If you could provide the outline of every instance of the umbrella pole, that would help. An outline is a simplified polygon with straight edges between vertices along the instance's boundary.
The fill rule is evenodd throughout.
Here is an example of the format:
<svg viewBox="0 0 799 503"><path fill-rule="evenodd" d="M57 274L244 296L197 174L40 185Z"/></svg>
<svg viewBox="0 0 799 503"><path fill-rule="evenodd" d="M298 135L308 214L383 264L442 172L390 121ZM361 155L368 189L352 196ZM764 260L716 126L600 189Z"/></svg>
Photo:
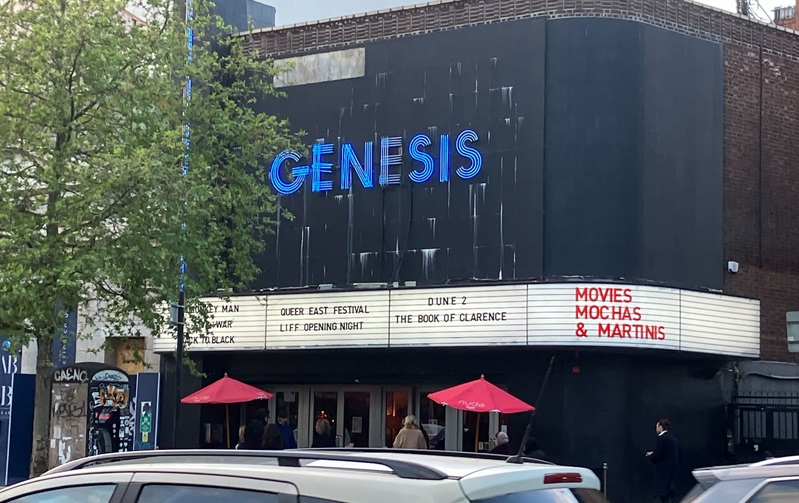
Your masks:
<svg viewBox="0 0 799 503"><path fill-rule="evenodd" d="M226 433L227 443L227 448L230 449L230 436L229 415L229 404L226 404L226 427L227 435Z"/></svg>

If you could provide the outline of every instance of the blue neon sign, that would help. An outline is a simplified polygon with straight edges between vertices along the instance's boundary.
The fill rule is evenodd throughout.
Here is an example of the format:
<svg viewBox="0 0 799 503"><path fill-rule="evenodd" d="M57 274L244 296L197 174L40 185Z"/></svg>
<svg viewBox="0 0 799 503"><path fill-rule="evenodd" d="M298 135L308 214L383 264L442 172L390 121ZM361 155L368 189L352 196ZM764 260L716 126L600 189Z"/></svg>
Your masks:
<svg viewBox="0 0 799 503"><path fill-rule="evenodd" d="M327 192L333 189L332 177L334 165L330 162L334 153L334 145L330 143L318 143L312 146L311 165L293 165L290 179L280 173L287 162L299 163L304 157L296 150L286 150L275 156L268 176L273 187L280 195L290 195L298 191L310 175L313 192ZM375 180L374 143L368 140L363 145L362 162L352 143L344 143L340 146L338 158L340 173L340 189L349 190L353 184L353 170L362 188L373 188ZM402 164L404 152L402 137L383 137L380 141L380 150L378 180L381 186L397 185L402 181L397 167ZM431 138L425 134L419 134L412 137L407 146L407 153L412 161L413 169L407 176L415 183L424 183L432 178L436 170L436 159L425 149L433 144ZM478 175L482 167L483 161L481 152L472 145L480 139L474 130L464 130L455 138L454 149L466 162L454 169L455 174L462 179L471 179ZM446 134L439 136L439 154L438 159L439 183L449 182L452 162L450 136Z"/></svg>

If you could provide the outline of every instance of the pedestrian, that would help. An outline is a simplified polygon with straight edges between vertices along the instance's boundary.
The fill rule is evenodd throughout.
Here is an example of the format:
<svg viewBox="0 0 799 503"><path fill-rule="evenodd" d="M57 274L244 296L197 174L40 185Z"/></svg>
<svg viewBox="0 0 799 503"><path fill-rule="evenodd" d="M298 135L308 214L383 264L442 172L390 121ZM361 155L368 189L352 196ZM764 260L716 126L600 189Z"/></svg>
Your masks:
<svg viewBox="0 0 799 503"><path fill-rule="evenodd" d="M319 418L315 424L314 431L314 438L312 444L312 448L324 448L335 447L335 441L331 432L330 422L325 418Z"/></svg>
<svg viewBox="0 0 799 503"><path fill-rule="evenodd" d="M423 434L420 430L415 416L409 415L404 418L404 426L398 433L394 441L393 446L394 448L405 449L419 449L426 450L428 447Z"/></svg>
<svg viewBox="0 0 799 503"><path fill-rule="evenodd" d="M503 431L499 431L496 435L496 446L490 450L490 453L495 454L510 455L509 438L507 434Z"/></svg>
<svg viewBox="0 0 799 503"><path fill-rule="evenodd" d="M676 438L670 431L670 421L667 417L656 422L656 430L657 436L655 449L646 453L647 458L654 464L654 486L656 499L662 503L672 503L675 497L676 489L675 482L679 460L679 443Z"/></svg>
<svg viewBox="0 0 799 503"><path fill-rule="evenodd" d="M248 422L245 430L244 441L242 449L255 450L262 448L264 432L269 416L269 412L267 408L259 408Z"/></svg>
<svg viewBox="0 0 799 503"><path fill-rule="evenodd" d="M285 409L280 408L277 414L277 428L279 429L283 442L284 449L293 449L298 447L294 435L294 431L288 420L288 414Z"/></svg>
<svg viewBox="0 0 799 503"><path fill-rule="evenodd" d="M268 450L280 450L284 449L284 442L280 430L276 424L271 423L265 426L262 447L262 448Z"/></svg>
<svg viewBox="0 0 799 503"><path fill-rule="evenodd" d="M238 434L238 442L235 447L235 449L245 449L245 434L246 426L243 425L239 427Z"/></svg>

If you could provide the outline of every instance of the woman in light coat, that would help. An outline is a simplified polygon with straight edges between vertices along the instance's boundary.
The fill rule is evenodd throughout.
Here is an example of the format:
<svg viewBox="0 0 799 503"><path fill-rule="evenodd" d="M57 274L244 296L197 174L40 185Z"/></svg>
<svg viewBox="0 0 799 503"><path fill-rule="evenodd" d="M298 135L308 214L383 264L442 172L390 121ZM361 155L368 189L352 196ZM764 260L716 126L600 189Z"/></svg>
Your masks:
<svg viewBox="0 0 799 503"><path fill-rule="evenodd" d="M394 441L393 446L394 448L405 449L420 449L424 450L429 448L428 447L422 432L417 425L416 416L410 415L404 419L404 426L398 433Z"/></svg>

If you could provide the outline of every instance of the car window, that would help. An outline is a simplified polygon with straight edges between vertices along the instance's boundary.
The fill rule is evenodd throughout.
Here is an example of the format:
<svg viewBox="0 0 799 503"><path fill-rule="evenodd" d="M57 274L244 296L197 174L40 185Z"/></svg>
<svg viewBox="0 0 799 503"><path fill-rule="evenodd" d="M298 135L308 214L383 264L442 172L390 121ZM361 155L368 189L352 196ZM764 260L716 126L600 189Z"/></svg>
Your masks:
<svg viewBox="0 0 799 503"><path fill-rule="evenodd" d="M605 503L605 499L600 492L592 489L546 489L520 492L479 500L474 503Z"/></svg>
<svg viewBox="0 0 799 503"><path fill-rule="evenodd" d="M684 497L681 503L729 502L735 502L739 501L761 483L763 479L756 479L747 479L729 480L716 483L706 488L704 488L699 484Z"/></svg>
<svg viewBox="0 0 799 503"><path fill-rule="evenodd" d="M799 501L799 480L786 480L782 481L769 482L752 497L748 501L748 503L794 503Z"/></svg>
<svg viewBox="0 0 799 503"><path fill-rule="evenodd" d="M153 484L144 486L139 494L138 503L219 503L223 502L240 503L278 503L278 495L274 493L202 486L190 486Z"/></svg>
<svg viewBox="0 0 799 503"><path fill-rule="evenodd" d="M10 500L6 503L109 503L116 487L115 483L104 485L90 485L70 487L56 489L43 491L27 495Z"/></svg>

